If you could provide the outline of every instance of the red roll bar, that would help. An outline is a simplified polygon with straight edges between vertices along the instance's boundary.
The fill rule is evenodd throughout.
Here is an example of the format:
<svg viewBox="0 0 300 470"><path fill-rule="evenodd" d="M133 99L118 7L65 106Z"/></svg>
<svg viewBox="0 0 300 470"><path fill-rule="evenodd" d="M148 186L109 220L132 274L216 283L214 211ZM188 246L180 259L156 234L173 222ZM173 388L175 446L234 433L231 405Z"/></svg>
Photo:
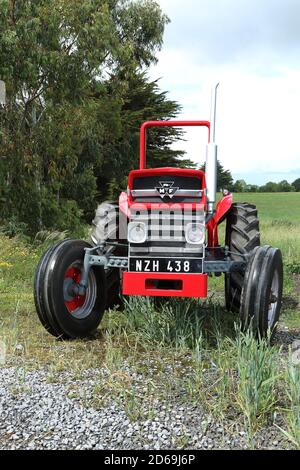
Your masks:
<svg viewBox="0 0 300 470"><path fill-rule="evenodd" d="M143 124L140 129L140 170L145 169L146 165L146 129L152 127L194 127L198 126L199 127L203 126L208 128L208 142L210 142L210 121L148 121Z"/></svg>

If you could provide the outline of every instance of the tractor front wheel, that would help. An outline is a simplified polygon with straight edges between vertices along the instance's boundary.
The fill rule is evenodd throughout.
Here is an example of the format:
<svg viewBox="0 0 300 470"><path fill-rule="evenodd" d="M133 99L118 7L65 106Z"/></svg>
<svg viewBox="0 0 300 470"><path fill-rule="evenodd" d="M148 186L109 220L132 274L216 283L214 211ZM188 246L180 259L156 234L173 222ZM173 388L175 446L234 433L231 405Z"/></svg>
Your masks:
<svg viewBox="0 0 300 470"><path fill-rule="evenodd" d="M87 243L79 240L68 240L60 243L53 248L49 249L42 258L37 269L34 288L36 304L38 315L44 327L54 336L66 338L83 338L95 331L101 321L106 305L106 281L103 267L92 267L89 273L88 286L84 295L77 293L82 273L85 248L91 246Z"/></svg>
<svg viewBox="0 0 300 470"><path fill-rule="evenodd" d="M45 293L44 289L45 285L45 277L46 267L51 256L56 247L55 245L49 248L41 257L38 265L35 272L34 283L34 300L37 313L40 321L44 327L48 332L54 336L59 336L50 318L49 318L47 310L45 306Z"/></svg>
<svg viewBox="0 0 300 470"><path fill-rule="evenodd" d="M281 308L283 285L283 264L281 251L277 248L273 248L269 246L264 246L255 248L252 254L246 270L241 298L241 304L240 311L243 328L251 327L258 338L263 338L268 336L272 337L276 329L279 318Z"/></svg>

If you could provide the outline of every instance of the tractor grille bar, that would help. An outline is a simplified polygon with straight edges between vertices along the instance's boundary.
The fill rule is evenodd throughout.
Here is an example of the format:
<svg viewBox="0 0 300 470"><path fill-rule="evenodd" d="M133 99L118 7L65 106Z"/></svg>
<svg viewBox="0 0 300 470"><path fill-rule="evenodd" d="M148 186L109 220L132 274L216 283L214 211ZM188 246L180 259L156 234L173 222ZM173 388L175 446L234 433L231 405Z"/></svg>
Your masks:
<svg viewBox="0 0 300 470"><path fill-rule="evenodd" d="M204 193L202 186L202 176L200 173L198 177L193 176L177 175L162 174L158 175L136 177L133 182L133 186L131 190L131 195L135 203L147 203L171 202L175 203L194 202L200 202Z"/></svg>
<svg viewBox="0 0 300 470"><path fill-rule="evenodd" d="M144 222L148 228L148 238L144 245L131 245L131 251L135 253L170 253L174 252L181 253L199 253L199 246L187 244L185 236L185 228L188 223L198 223L205 224L205 220L204 211L184 210L167 210L154 210L132 211L131 217L131 221L140 222Z"/></svg>
<svg viewBox="0 0 300 470"><path fill-rule="evenodd" d="M142 189L140 190L132 190L131 193L132 197L136 198L139 197L155 197L159 196L157 190L153 189ZM176 192L176 196L187 197L202 198L203 192L203 190L192 190L178 189Z"/></svg>

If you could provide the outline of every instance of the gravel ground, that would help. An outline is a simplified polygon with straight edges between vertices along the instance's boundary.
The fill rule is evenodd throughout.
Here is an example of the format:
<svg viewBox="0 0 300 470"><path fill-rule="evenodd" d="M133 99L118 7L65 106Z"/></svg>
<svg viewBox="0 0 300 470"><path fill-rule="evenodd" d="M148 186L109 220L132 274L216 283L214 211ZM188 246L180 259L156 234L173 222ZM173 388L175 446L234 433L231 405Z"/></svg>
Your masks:
<svg viewBox="0 0 300 470"><path fill-rule="evenodd" d="M107 370L88 370L77 382L66 372L60 375L59 383L50 383L48 369L28 372L16 367L0 368L0 449L147 449L218 449L222 448L233 449L248 448L246 435L242 428L238 428L235 419L226 428L203 413L200 407L179 404L174 396L174 402L154 400L152 418L144 419L140 418L131 422L122 404L109 400L101 407L83 406L81 397L89 398L94 394L95 384L107 380ZM286 447L282 434L274 427L269 427L257 435L256 445L260 448L275 449ZM145 383L142 375L131 373L131 378L137 393L143 394ZM79 391L75 398L70 398L70 389Z"/></svg>

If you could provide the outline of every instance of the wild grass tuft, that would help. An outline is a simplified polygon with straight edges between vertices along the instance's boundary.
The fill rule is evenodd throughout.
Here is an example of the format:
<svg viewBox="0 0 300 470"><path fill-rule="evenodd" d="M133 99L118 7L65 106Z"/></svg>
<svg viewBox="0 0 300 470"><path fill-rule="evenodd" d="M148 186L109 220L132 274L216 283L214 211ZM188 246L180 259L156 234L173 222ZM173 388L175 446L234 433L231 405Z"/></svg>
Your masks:
<svg viewBox="0 0 300 470"><path fill-rule="evenodd" d="M209 300L205 302L194 299L176 299L166 300L157 305L155 300L148 298L140 298L136 297L126 301L124 314L126 318L125 325L122 326L124 330L137 332L141 337L143 341L160 346L172 347L180 350L187 349L193 350L199 343L200 338L211 344L217 342L217 338L225 333L231 335L233 331L233 321L230 327L230 315L227 315L227 319L222 321L220 317L221 309L220 305Z"/></svg>
<svg viewBox="0 0 300 470"><path fill-rule="evenodd" d="M56 242L62 241L67 238L68 234L68 231L56 231L54 230L50 231L46 230L42 230L37 233L34 239L35 242L46 244L52 244Z"/></svg>
<svg viewBox="0 0 300 470"><path fill-rule="evenodd" d="M250 330L245 333L237 330L236 342L237 360L236 364L238 377L237 396L237 403L244 415L246 424L250 437L256 429L274 412L277 400L276 383L279 376L278 367L278 349L270 345L269 341L265 339L259 341L255 338Z"/></svg>
<svg viewBox="0 0 300 470"><path fill-rule="evenodd" d="M293 363L292 355L290 356L289 361L284 377L284 383L288 401L288 408L286 411L286 416L287 430L280 428L283 433L294 446L300 451L300 364Z"/></svg>

